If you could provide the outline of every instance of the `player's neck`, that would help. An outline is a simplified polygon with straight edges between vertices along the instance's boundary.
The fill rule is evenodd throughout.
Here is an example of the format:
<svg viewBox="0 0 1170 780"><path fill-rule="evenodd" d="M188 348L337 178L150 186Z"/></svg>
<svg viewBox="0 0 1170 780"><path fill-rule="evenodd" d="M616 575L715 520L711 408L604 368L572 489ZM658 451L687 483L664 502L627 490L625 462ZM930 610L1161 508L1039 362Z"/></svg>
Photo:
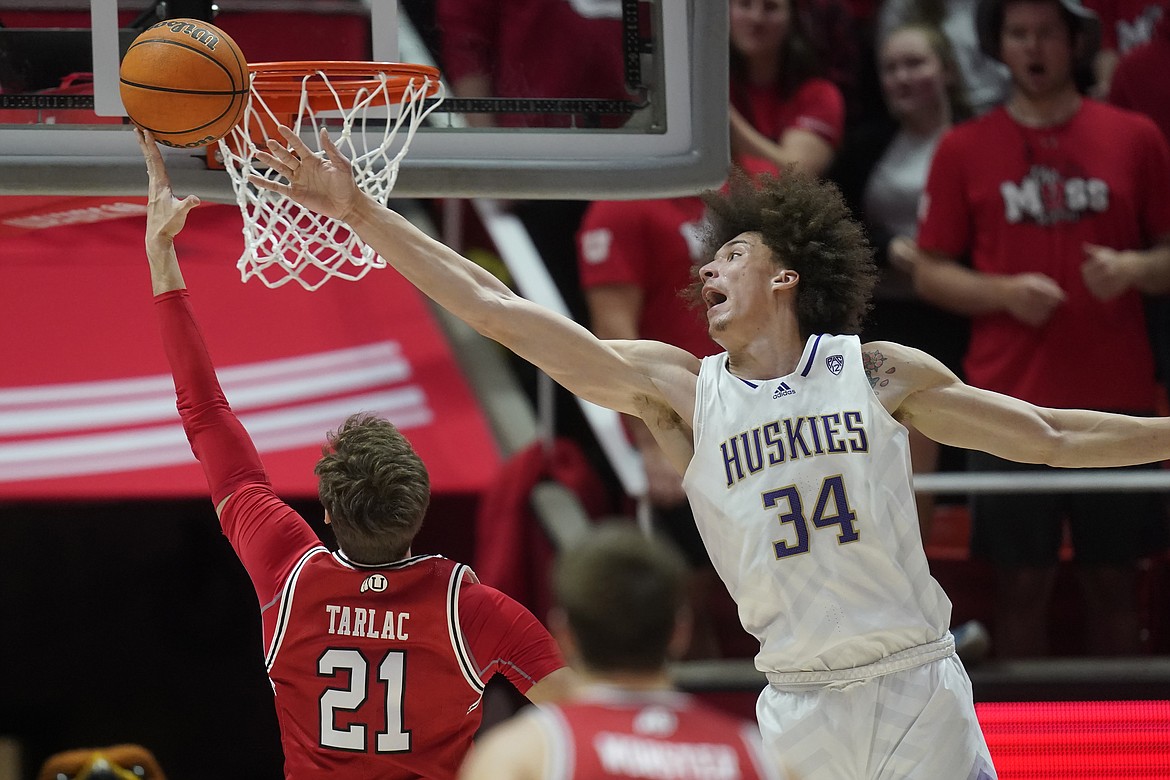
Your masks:
<svg viewBox="0 0 1170 780"><path fill-rule="evenodd" d="M580 675L583 687L614 688L631 691L673 690L674 686L666 669L648 672L618 671L601 672L592 670L581 671Z"/></svg>
<svg viewBox="0 0 1170 780"><path fill-rule="evenodd" d="M799 363L805 347L805 339L801 337L797 328L793 326L782 330L779 336L771 329L761 331L754 339L734 348L728 348L728 369L734 376L747 380L763 380L785 376L793 372Z"/></svg>
<svg viewBox="0 0 1170 780"><path fill-rule="evenodd" d="M1008 113L1016 122L1027 127L1050 127L1066 123L1081 108L1082 98L1071 82L1067 87L1051 94L1029 95L1019 90L1014 92L1005 106Z"/></svg>

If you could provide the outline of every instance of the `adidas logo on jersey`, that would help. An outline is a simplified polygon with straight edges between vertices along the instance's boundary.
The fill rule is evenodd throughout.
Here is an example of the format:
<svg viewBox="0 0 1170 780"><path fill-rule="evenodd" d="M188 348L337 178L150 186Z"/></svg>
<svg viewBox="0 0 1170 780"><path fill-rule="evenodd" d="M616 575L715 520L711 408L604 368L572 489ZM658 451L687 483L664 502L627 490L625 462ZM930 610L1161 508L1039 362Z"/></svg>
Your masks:
<svg viewBox="0 0 1170 780"><path fill-rule="evenodd" d="M781 382L776 389L772 397L773 399L777 399L786 396L792 395L796 393L796 391L790 388L785 382Z"/></svg>

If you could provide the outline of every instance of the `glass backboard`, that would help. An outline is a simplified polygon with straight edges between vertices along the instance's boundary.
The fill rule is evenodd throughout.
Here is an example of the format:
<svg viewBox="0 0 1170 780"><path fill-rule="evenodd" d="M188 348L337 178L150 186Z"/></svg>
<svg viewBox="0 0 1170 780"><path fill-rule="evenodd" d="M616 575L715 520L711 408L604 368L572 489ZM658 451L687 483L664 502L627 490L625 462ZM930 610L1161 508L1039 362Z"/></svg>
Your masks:
<svg viewBox="0 0 1170 780"><path fill-rule="evenodd" d="M413 139L395 185L394 196L599 199L670 196L720 185L728 169L727 112L727 5L721 0L221 0L0 0L0 194L141 195L145 182L141 160L118 95L118 64L128 45L142 29L164 18L188 17L208 20L232 36L250 62L289 60L365 60L436 64L444 75L447 98ZM200 150L164 150L176 189L212 200L234 201L229 178Z"/></svg>

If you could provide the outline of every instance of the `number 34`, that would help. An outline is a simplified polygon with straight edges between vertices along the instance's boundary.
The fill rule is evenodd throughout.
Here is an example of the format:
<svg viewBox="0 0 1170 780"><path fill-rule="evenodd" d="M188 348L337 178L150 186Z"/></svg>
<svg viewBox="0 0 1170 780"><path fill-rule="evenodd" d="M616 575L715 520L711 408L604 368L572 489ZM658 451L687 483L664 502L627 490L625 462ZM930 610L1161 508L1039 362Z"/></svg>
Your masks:
<svg viewBox="0 0 1170 780"><path fill-rule="evenodd" d="M842 475L826 477L821 486L811 517L811 524L817 529L833 526L839 526L837 544L846 544L860 539L856 525L856 514L849 505ZM795 543L781 539L773 542L776 559L802 554L808 552L810 543L809 521L805 515L799 490L794 484L779 489L768 491L762 494L763 505L765 509L783 508L778 517L780 524L791 524L795 533Z"/></svg>

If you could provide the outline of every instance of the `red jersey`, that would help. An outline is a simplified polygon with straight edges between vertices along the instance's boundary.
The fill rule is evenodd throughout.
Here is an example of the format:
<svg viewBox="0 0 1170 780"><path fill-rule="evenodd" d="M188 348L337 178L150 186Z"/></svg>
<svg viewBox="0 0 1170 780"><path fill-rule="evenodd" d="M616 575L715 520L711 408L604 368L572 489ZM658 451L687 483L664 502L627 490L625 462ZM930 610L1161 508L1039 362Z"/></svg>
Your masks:
<svg viewBox="0 0 1170 780"><path fill-rule="evenodd" d="M1096 12L1100 18L1102 33L1102 48L1124 53L1151 40L1153 30L1159 19L1166 14L1167 0L1085 0L1085 5Z"/></svg>
<svg viewBox="0 0 1170 780"><path fill-rule="evenodd" d="M494 589L478 584L468 568L436 556L421 556L376 566L357 565L323 547L305 520L273 493L255 447L223 394L184 289L156 295L156 309L176 389L178 410L193 450L205 472L224 532L252 581L259 600L269 676L273 685L288 778L320 777L331 770L351 779L411 780L453 777L480 722L479 699L486 681L499 671L522 693L563 664L555 641L523 606Z"/></svg>
<svg viewBox="0 0 1170 780"><path fill-rule="evenodd" d="M1164 17L1158 24L1150 41L1129 51L1119 62L1111 80L1109 100L1116 106L1146 114L1156 123L1166 138L1170 140L1170 78L1165 77L1170 70L1170 17Z"/></svg>
<svg viewBox="0 0 1170 780"><path fill-rule="evenodd" d="M1124 411L1150 411L1156 404L1154 369L1140 294L1133 289L1109 301L1100 301L1089 292L1080 275L1086 242L1122 250L1147 249L1170 232L1170 149L1150 119L1086 99L1076 114L1061 126L1033 129L1016 123L1002 107L954 128L944 136L934 157L923 198L918 243L925 250L957 258L969 255L974 270L994 275L1040 272L1056 281L1068 296L1045 325L1035 329L1004 312L974 317L964 369L969 383L1044 406L1070 408L1087 407ZM1085 381L1085 369L1110 379L1106 382Z"/></svg>
<svg viewBox="0 0 1170 780"><path fill-rule="evenodd" d="M705 206L698 196L670 199L633 201L601 201L590 204L583 218L577 236L579 277L583 289L608 285L633 285L642 292L642 308L638 325L640 337L672 344L702 358L722 350L709 336L705 320L699 311L688 306L679 294L694 281L695 265L702 261L701 231Z"/></svg>
<svg viewBox="0 0 1170 780"><path fill-rule="evenodd" d="M845 111L844 98L839 88L829 80L812 78L801 84L793 94L785 100L773 86L762 87L736 84L731 85L731 103L755 129L768 138L778 141L788 129L799 129L814 133L821 137L835 149L840 145L844 131ZM748 161L736 161L749 170L756 171L760 168Z"/></svg>
<svg viewBox="0 0 1170 780"><path fill-rule="evenodd" d="M561 705L541 705L536 715L548 738L547 780L625 780L635 778L669 778L673 780L750 780L782 777L780 769L771 767L763 754L758 727L705 706L688 694L672 691L635 692L600 686L581 699Z"/></svg>
<svg viewBox="0 0 1170 780"><path fill-rule="evenodd" d="M224 530L255 584L262 606L266 665L274 691L288 778L311 778L335 770L348 779L453 778L481 722L479 703L486 681L499 671L523 693L544 676L564 665L554 641L525 608L496 590L478 583L469 568L438 556L417 556L381 566L360 565L322 547L305 521L263 485L252 484L235 491L220 515Z"/></svg>
<svg viewBox="0 0 1170 780"><path fill-rule="evenodd" d="M599 0L438 0L436 7L437 25L441 32L442 56L444 77L454 84L469 76L487 76L492 97L561 98L587 98L623 101L632 98L625 85L620 6ZM549 115L501 115L496 120L503 126L568 126L572 117ZM627 118L623 116L602 117L603 127L619 126Z"/></svg>

